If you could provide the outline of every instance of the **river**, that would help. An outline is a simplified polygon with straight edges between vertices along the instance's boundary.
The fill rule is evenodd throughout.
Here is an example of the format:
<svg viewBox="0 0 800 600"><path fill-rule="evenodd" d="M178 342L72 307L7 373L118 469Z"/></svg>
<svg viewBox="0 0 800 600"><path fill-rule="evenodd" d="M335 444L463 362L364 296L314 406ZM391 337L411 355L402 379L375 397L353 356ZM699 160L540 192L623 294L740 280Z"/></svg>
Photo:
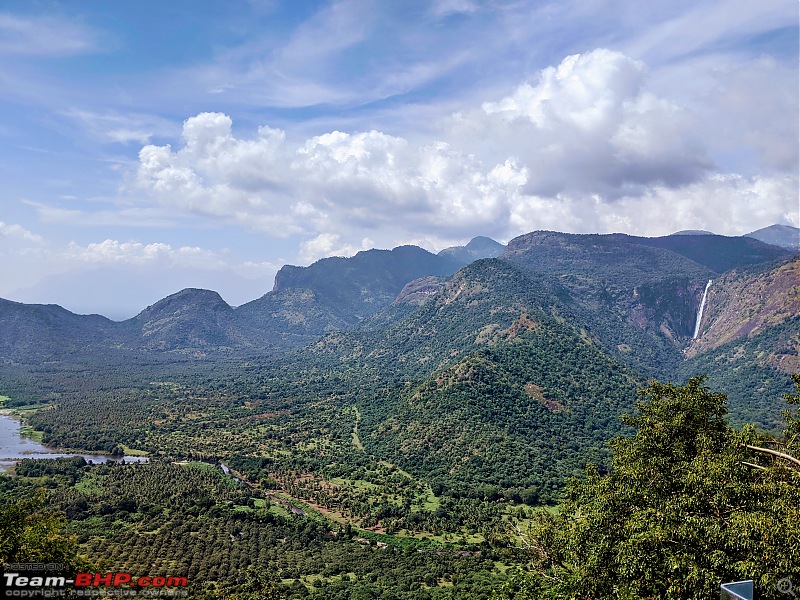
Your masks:
<svg viewBox="0 0 800 600"><path fill-rule="evenodd" d="M0 471L5 471L21 459L26 458L44 459L81 456L88 461L99 463L111 461L118 462L123 460L127 462L146 462L148 457L135 456L113 457L111 456L64 452L43 445L20 435L21 423L9 415L0 415Z"/></svg>

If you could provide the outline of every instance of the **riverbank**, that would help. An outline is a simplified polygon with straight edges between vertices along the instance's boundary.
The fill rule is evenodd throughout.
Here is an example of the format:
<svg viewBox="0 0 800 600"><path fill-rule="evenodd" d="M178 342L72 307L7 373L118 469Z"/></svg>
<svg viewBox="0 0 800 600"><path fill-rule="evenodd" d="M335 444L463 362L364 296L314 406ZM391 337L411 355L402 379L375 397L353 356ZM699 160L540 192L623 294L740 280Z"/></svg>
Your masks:
<svg viewBox="0 0 800 600"><path fill-rule="evenodd" d="M14 413L14 409L1 409L0 414L0 471L7 472L9 468L25 458L46 459L75 457L80 456L89 462L100 463L112 461L117 462L145 462L149 459L145 456L128 454L122 456L113 456L106 454L88 454L79 450L59 449L46 446L39 441L23 435L24 426L19 416Z"/></svg>

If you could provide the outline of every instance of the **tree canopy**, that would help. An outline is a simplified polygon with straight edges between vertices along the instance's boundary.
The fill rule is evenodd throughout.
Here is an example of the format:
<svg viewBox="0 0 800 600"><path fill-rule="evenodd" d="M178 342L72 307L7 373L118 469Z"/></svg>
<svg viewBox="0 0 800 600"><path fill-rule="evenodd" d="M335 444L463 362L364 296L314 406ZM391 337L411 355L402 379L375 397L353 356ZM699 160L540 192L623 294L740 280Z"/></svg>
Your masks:
<svg viewBox="0 0 800 600"><path fill-rule="evenodd" d="M646 400L637 403L639 414L624 421L638 430L635 436L613 440L613 470L605 475L590 467L585 480L571 482L558 511L540 511L527 532L521 532L520 541L530 555L530 573L520 573L497 597L519 600L531 598L646 598L673 599L708 598L718 594L721 582L754 579L758 598L780 598L776 583L787 576L800 584L800 463L796 460L798 418L786 410L787 428L784 440L760 437L751 426L737 432L726 424L726 395L709 391L698 376L682 386L653 382L641 393ZM790 403L800 401L798 395L786 397ZM794 378L800 392L800 378Z"/></svg>

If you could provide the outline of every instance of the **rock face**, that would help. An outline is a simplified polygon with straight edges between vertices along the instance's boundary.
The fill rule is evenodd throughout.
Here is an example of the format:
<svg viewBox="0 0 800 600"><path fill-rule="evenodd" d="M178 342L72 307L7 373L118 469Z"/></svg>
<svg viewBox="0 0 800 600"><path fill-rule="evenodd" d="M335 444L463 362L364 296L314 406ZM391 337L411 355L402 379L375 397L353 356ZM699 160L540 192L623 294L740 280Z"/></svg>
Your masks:
<svg viewBox="0 0 800 600"><path fill-rule="evenodd" d="M772 328L797 319L800 314L800 258L796 258L764 272L754 272L743 269L730 272L715 280L710 288L699 336L687 347L686 356L691 357L741 338L752 338ZM799 371L800 330L799 329L784 348L777 348L765 361L786 372Z"/></svg>
<svg viewBox="0 0 800 600"><path fill-rule="evenodd" d="M407 304L420 306L442 289L448 281L447 277L428 276L414 280L405 285L394 301L397 304Z"/></svg>
<svg viewBox="0 0 800 600"><path fill-rule="evenodd" d="M289 344L309 342L330 330L352 328L390 305L408 282L424 277L452 275L463 265L451 257L435 255L417 246L403 246L390 250L372 250L360 252L350 258L328 258L320 260L308 267L285 266L276 275L274 289L262 297L236 309L237 314L274 341Z"/></svg>

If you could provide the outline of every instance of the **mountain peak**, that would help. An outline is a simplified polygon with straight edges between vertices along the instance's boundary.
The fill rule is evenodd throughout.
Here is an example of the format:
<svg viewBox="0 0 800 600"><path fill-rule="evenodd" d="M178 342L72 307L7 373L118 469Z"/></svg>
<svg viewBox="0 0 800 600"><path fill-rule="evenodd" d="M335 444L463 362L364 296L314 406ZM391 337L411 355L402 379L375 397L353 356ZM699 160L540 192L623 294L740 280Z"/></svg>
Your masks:
<svg viewBox="0 0 800 600"><path fill-rule="evenodd" d="M439 256L446 257L457 261L465 265L476 260L484 258L495 258L500 256L506 247L489 237L481 236L476 236L469 241L465 246L455 246L446 248L438 253Z"/></svg>
<svg viewBox="0 0 800 600"><path fill-rule="evenodd" d="M757 230L744 235L748 237L754 238L765 243L791 249L800 249L800 230L796 227L785 225L775 224Z"/></svg>
<svg viewBox="0 0 800 600"><path fill-rule="evenodd" d="M185 288L162 299L147 308L142 312L161 309L181 303L199 303L209 306L216 305L231 308L216 291L197 288Z"/></svg>

